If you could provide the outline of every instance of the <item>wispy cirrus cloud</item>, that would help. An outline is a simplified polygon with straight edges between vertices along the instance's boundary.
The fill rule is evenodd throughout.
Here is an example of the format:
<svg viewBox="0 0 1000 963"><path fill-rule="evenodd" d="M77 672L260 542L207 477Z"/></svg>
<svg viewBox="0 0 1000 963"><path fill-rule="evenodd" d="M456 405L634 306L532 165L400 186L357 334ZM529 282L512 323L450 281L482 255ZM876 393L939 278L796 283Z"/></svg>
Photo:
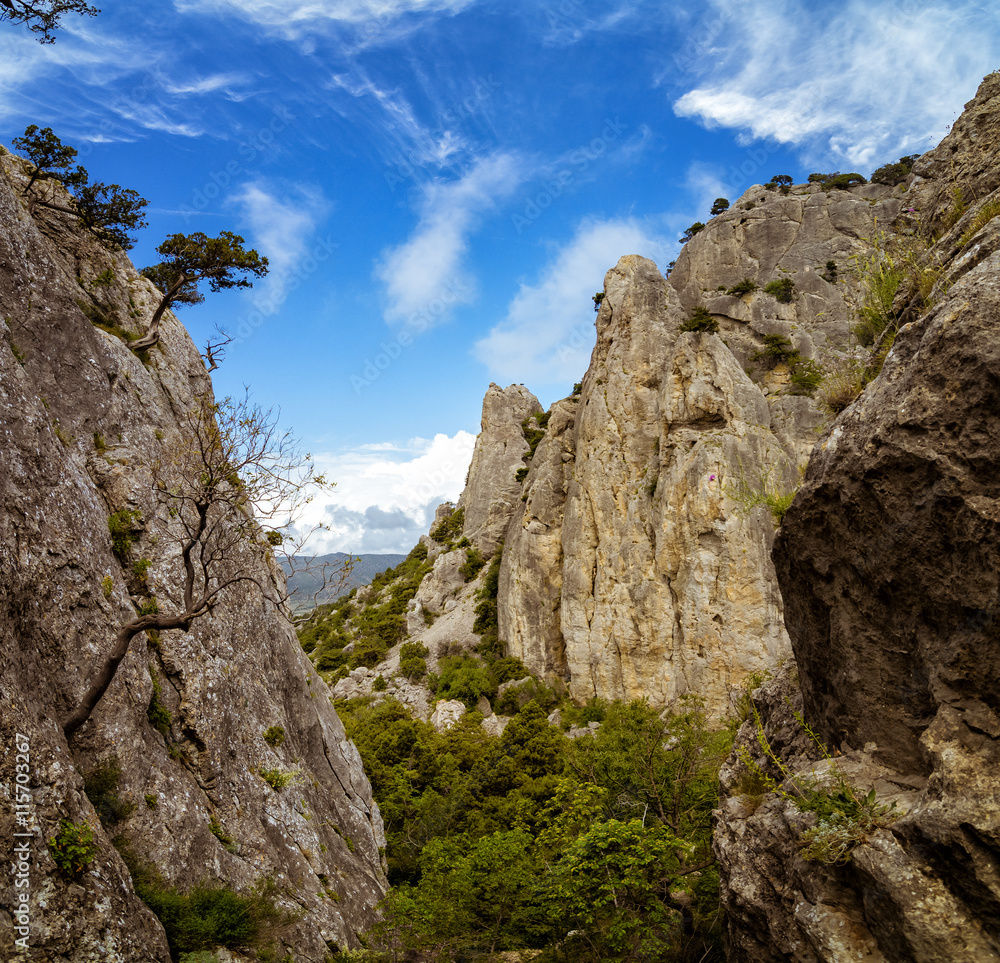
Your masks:
<svg viewBox="0 0 1000 963"><path fill-rule="evenodd" d="M318 225L329 208L320 189L304 185L278 185L259 180L245 185L233 195L232 202L240 209L243 219L249 226L254 245L269 261L269 272L265 285L265 295L273 300L280 300L297 267L308 255L311 241Z"/></svg>
<svg viewBox="0 0 1000 963"><path fill-rule="evenodd" d="M538 282L523 284L509 305L506 318L474 345L474 356L489 369L491 376L504 381L556 383L577 381L587 368L594 341L592 295L600 288L605 273L625 254L639 254L663 263L665 252L675 246L656 229L633 218L582 222L571 240L556 252L549 262L540 269Z"/></svg>
<svg viewBox="0 0 1000 963"><path fill-rule="evenodd" d="M419 204L420 220L407 242L384 252L376 268L376 276L385 286L384 318L391 322L405 322L422 327L430 323L428 305L442 301L447 308L472 301L477 286L463 265L470 235L482 216L499 200L509 196L522 181L521 163L515 154L501 153L479 159L459 180L433 181L423 187ZM434 313L439 320L448 316L448 309Z"/></svg>
<svg viewBox="0 0 1000 963"><path fill-rule="evenodd" d="M204 13L238 16L288 36L293 37L328 24L338 23L355 25L367 22L391 21L409 14L455 14L470 6L476 0L175 0L175 8L182 13Z"/></svg>
<svg viewBox="0 0 1000 963"><path fill-rule="evenodd" d="M703 75L700 84L674 102L677 115L699 119L707 125L741 129L747 138L768 138L801 147L810 158L840 158L846 165L865 168L893 158L905 149L926 149L938 141L955 115L956 91L973 91L983 75L996 66L1000 7L971 0L932 0L917 4L852 0L820 10L798 0L714 0L702 25L690 28L687 44L705 43L686 65ZM726 29L713 32L707 25L724 21Z"/></svg>

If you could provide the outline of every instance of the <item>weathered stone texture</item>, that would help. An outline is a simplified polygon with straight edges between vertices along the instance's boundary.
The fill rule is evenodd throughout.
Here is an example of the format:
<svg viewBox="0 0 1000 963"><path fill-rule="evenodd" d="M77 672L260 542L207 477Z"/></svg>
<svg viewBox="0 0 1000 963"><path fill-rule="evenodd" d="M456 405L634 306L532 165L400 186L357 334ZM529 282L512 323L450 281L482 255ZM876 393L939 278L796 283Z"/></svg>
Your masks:
<svg viewBox="0 0 1000 963"><path fill-rule="evenodd" d="M153 861L167 880L181 886L222 879L241 890L270 875L288 908L305 911L278 939L299 960L321 963L330 944L355 945L386 885L381 865L382 824L358 755L331 706L328 689L307 661L288 622L251 585L235 586L187 632L162 632L158 643L137 637L95 714L68 748L59 723L77 703L97 660L110 648L117 628L134 616L130 568L113 555L107 518L122 507L142 512L133 556L149 558L148 579L163 607L177 600L180 581L170 519L155 504L149 467L181 442L181 420L212 387L197 350L169 312L147 367L116 337L92 325L79 305L136 332L150 315L158 295L123 255L109 255L61 215L38 213L35 221L18 195L19 160L6 156L0 163L0 562L0 732L4 747L0 773L0 833L11 839L14 733L30 737L34 831L32 864L33 956L37 961L169 960L163 930L134 893L128 872L83 791L81 774L116 756L121 766L120 794L137 806L114 833L124 833L139 857ZM98 857L76 883L60 876L45 845L64 816L94 827ZM168 742L146 719L155 677L172 718ZM249 544L230 563L263 580L275 562ZM265 767L299 771L294 783L277 794L256 773ZM275 750L263 740L265 728L282 725L286 742ZM209 828L213 817L233 842L227 850ZM10 955L8 919L0 927L0 956ZM8 880L0 890L0 921L13 896ZM338 890L339 903L325 896L324 884Z"/></svg>

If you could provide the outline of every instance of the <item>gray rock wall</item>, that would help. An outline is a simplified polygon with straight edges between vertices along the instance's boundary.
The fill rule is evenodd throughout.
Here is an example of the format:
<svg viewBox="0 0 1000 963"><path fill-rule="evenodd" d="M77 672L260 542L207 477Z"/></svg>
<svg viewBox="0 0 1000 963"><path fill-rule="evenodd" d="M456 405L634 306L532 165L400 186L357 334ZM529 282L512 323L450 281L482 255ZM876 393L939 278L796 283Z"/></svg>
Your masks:
<svg viewBox="0 0 1000 963"><path fill-rule="evenodd" d="M355 933L369 924L385 885L381 862L382 824L358 755L332 708L327 687L312 669L287 621L253 587L235 587L187 632L162 632L158 642L137 636L101 704L69 748L58 724L78 702L96 661L110 648L116 629L135 615L132 575L112 553L108 517L124 507L141 512L144 528L132 554L150 559L147 579L163 605L177 601L180 583L171 519L156 508L149 467L182 442L180 420L212 386L188 334L168 312L147 368L117 337L94 326L81 308L138 332L156 304L157 294L123 255L109 255L57 214L30 215L18 194L19 160L0 158L0 560L0 728L4 749L0 770L0 835L12 839L15 733L27 735L31 750L31 945L37 961L169 960L162 928L133 892L130 876L109 837L122 833L140 858L153 861L166 880L181 887L222 880L242 890L269 876L298 921L279 933L278 945L305 962L321 963L330 945L356 945ZM126 820L106 832L83 791L82 775L115 756L121 765L120 795L135 806ZM76 882L59 874L46 846L64 817L91 825L95 834L97 857ZM262 579L274 563L257 546L246 545L231 563ZM0 956L10 956L12 891L9 876L0 889ZM172 720L166 740L146 719L155 677ZM299 773L291 785L276 793L258 773L273 768ZM286 730L285 744L273 749L262 735L275 724ZM209 827L213 818L231 843L225 847Z"/></svg>
<svg viewBox="0 0 1000 963"><path fill-rule="evenodd" d="M901 328L879 377L835 422L813 453L803 487L783 524L774 552L800 689L783 682L849 779L864 792L875 787L880 801L897 801L900 819L863 837L846 866L807 865L799 854L799 833L811 823L788 802L770 794L755 809L742 787L736 758L723 779L730 796L719 808L716 844L733 961L833 961L867 959L895 963L1000 960L1000 824L998 764L1000 757L1000 632L996 609L1000 588L1000 462L1000 354L996 334L1000 320L1000 223L995 219L973 231L977 210L990 196L985 194L954 224L953 173L985 190L998 183L996 159L983 142L1000 117L1000 83L991 75L943 143L919 161L907 204L918 207L923 224L951 225L924 260L941 278L926 303L915 289L901 292L895 307L909 322ZM783 712L777 692L765 691L759 700L767 737L795 774L805 772L811 761L802 749L803 729ZM757 734L748 726L738 738L744 752L756 753ZM909 217L896 226L913 231Z"/></svg>

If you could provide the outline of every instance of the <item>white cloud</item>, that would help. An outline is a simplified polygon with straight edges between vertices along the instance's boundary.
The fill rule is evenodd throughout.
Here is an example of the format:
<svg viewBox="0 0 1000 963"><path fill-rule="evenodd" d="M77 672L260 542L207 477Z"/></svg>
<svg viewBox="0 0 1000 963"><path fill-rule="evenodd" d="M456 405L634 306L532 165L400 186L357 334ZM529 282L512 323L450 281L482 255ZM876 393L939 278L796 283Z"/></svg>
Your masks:
<svg viewBox="0 0 1000 963"><path fill-rule="evenodd" d="M571 241L561 249L539 273L541 280L534 284L523 284L510 305L505 320L491 330L488 336L475 344L474 353L497 380L529 383L578 381L587 368L594 341L592 295L602 289L604 274L625 254L638 254L662 263L671 242L634 219L583 222Z"/></svg>
<svg viewBox="0 0 1000 963"><path fill-rule="evenodd" d="M495 200L509 195L521 181L520 165L512 154L500 154L479 160L461 179L449 182L435 181L423 186L420 207L421 217L414 234L402 245L384 252L376 269L376 275L386 288L385 318L389 321L405 321L421 330L447 316L456 304L472 302L476 286L463 267L469 236L481 214L493 206Z"/></svg>
<svg viewBox="0 0 1000 963"><path fill-rule="evenodd" d="M445 501L455 501L463 489L476 435L460 430L453 436L439 434L430 440L417 438L402 446L386 443L371 444L348 450L320 454L315 457L316 467L337 484L333 496L323 496L310 506L304 522L309 525L321 522L329 526L330 531L317 533L307 547L310 554L324 554L340 551L359 553L384 552L407 552L428 529L436 506Z"/></svg>
<svg viewBox="0 0 1000 963"><path fill-rule="evenodd" d="M275 28L288 36L327 22L339 22L349 24L394 20L406 14L455 14L470 5L475 0L175 0L175 7L182 13L200 12L238 15L266 27Z"/></svg>
<svg viewBox="0 0 1000 963"><path fill-rule="evenodd" d="M971 96L983 75L995 67L1000 8L973 0L911 4L857 0L815 8L797 0L715 0L712 9L673 58L676 65L708 72L704 80L674 103L676 114L700 119L708 126L720 125L740 129L755 138L771 138L803 148L817 162L828 157L849 167L869 168L896 157L905 149L926 149L938 141L955 115L956 104Z"/></svg>
<svg viewBox="0 0 1000 963"><path fill-rule="evenodd" d="M266 296L273 300L280 300L290 279L309 255L310 241L316 229L318 220L325 213L326 205L318 190L298 185L279 192L258 180L245 186L232 199L241 207L243 216L249 225L254 247L269 260L269 272L266 283Z"/></svg>

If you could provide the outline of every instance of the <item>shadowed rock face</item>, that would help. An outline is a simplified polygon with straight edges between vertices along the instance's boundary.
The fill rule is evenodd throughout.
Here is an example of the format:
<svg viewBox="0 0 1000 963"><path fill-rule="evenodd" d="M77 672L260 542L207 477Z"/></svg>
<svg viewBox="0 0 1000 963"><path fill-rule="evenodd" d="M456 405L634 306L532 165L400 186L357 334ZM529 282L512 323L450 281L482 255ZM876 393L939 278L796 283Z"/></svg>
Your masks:
<svg viewBox="0 0 1000 963"><path fill-rule="evenodd" d="M732 961L837 961L857 958L892 962L1000 961L1000 694L1000 540L1000 222L974 225L984 195L927 253L943 279L930 310L915 299L895 305L907 319L877 380L840 416L814 452L802 489L785 520L773 551L802 694L783 679L757 698L766 734L794 772L802 772L815 752L783 706L782 695L802 699L805 717L834 751L854 785L899 803L900 819L868 835L845 867L805 864L798 855L798 834L808 824L788 801L770 795L755 811L741 794L740 762L734 758L722 781L732 796L721 804L716 841ZM1000 119L1000 82L989 76L947 139L913 168L923 176L959 173L969 192L998 183L995 155L991 172L981 139ZM919 180L912 190L923 224L949 224L953 184ZM755 730L746 725L737 740L746 752L760 754Z"/></svg>
<svg viewBox="0 0 1000 963"><path fill-rule="evenodd" d="M203 363L185 331L169 313L147 367L115 336L99 329L85 315L140 331L159 297L123 255L109 255L57 214L30 216L18 194L19 160L5 156L0 163L0 578L0 733L6 749L0 764L0 832L12 839L15 734L22 733L30 745L32 959L169 961L163 929L138 898L111 837L122 833L140 859L152 861L168 882L186 888L199 881L223 880L243 891L266 877L274 878L282 905L298 914L298 921L279 933L278 946L300 960L321 963L330 945L356 945L355 933L370 923L386 882L381 864L382 824L358 755L330 704L328 690L307 661L289 624L252 585L235 586L187 632L161 632L158 642L137 636L102 702L69 749L59 724L79 700L95 664L139 602L131 562L146 557L148 584L163 606L177 604L181 581L171 519L155 505L149 467L182 442L182 417L212 388ZM97 855L75 882L59 874L46 846L63 817L93 826ZM122 822L104 829L83 789L83 775L114 758L121 766L118 794L135 808ZM108 516L124 508L141 512L142 526L127 565L112 554ZM275 563L261 548L247 543L230 562L263 581ZM171 721L166 739L147 719L155 679ZM257 773L265 768L299 772L293 784L276 793ZM284 728L284 744L272 747L262 736L272 725ZM11 956L11 927L0 926L0 957ZM0 918L10 911L12 890L0 889ZM209 826L212 819L229 841L225 846Z"/></svg>

